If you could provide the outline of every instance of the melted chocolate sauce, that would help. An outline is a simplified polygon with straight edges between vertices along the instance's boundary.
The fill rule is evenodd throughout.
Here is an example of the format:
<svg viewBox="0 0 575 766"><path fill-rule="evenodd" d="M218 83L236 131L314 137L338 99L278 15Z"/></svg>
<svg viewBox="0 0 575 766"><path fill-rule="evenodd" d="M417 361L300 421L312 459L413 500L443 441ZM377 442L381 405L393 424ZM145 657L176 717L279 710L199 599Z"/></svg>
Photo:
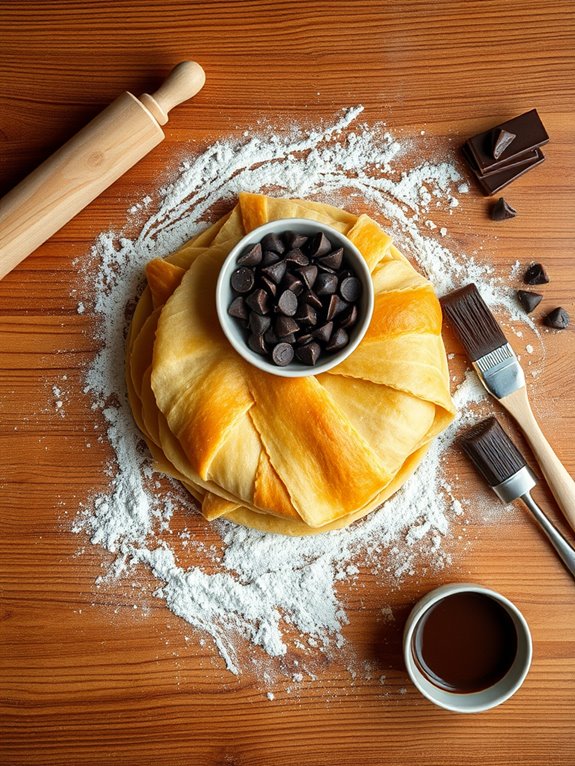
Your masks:
<svg viewBox="0 0 575 766"><path fill-rule="evenodd" d="M421 619L414 633L412 649L417 666L430 682L444 690L457 693L471 693L483 690L493 685L505 675L512 665L517 651L517 634L513 620L503 605L488 595L475 592L463 592L446 597L430 607Z"/></svg>

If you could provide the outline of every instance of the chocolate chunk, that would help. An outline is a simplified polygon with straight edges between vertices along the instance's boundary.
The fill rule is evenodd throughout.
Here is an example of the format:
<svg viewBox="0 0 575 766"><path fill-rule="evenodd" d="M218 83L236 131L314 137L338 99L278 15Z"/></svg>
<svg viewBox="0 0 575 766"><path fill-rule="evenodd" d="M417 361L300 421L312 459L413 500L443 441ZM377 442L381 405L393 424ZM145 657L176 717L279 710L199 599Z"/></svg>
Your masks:
<svg viewBox="0 0 575 766"><path fill-rule="evenodd" d="M326 273L319 273L314 285L316 294L319 296L334 294L337 290L338 284L338 280L336 274Z"/></svg>
<svg viewBox="0 0 575 766"><path fill-rule="evenodd" d="M517 135L503 128L499 128L493 130L493 150L492 155L495 160L499 160L502 154L516 138Z"/></svg>
<svg viewBox="0 0 575 766"><path fill-rule="evenodd" d="M274 330L276 335L281 338L293 333L298 332L300 328L298 322L294 319L290 317L281 315L277 317L274 326Z"/></svg>
<svg viewBox="0 0 575 766"><path fill-rule="evenodd" d="M279 338L271 327L264 333L264 339L267 344L274 345L279 342Z"/></svg>
<svg viewBox="0 0 575 766"><path fill-rule="evenodd" d="M254 311L250 313L249 320L249 327L251 331L254 335L262 335L270 328L271 322L271 318L268 316L263 316L259 314Z"/></svg>
<svg viewBox="0 0 575 766"><path fill-rule="evenodd" d="M311 265L304 266L298 269L298 273L300 274L303 281L308 289L312 289L314 285L316 279L318 275L318 267L314 265L310 264Z"/></svg>
<svg viewBox="0 0 575 766"><path fill-rule="evenodd" d="M358 300L362 291L362 284L358 278L349 276L342 280L339 289L340 294L345 301L354 302Z"/></svg>
<svg viewBox="0 0 575 766"><path fill-rule="evenodd" d="M246 306L244 298L238 295L232 302L228 308L228 314L234 318L244 320L248 318L248 310Z"/></svg>
<svg viewBox="0 0 575 766"><path fill-rule="evenodd" d="M288 343L284 342L280 342L272 349L272 361L278 366L285 366L291 363L294 357L294 348Z"/></svg>
<svg viewBox="0 0 575 766"><path fill-rule="evenodd" d="M466 143L480 173L499 165L503 165L505 161L541 146L548 142L549 137L540 119L536 108L519 116L498 125L491 129L470 138ZM501 154L496 160L493 155L493 134L499 130L503 130L516 135L515 139Z"/></svg>
<svg viewBox="0 0 575 766"><path fill-rule="evenodd" d="M347 308L349 304L342 300L339 296L334 294L330 297L328 307L327 306L326 319L329 321L339 314Z"/></svg>
<svg viewBox="0 0 575 766"><path fill-rule="evenodd" d="M326 344L329 340L333 331L333 322L329 321L320 327L316 329L311 333L314 338Z"/></svg>
<svg viewBox="0 0 575 766"><path fill-rule="evenodd" d="M317 313L316 309L309 305L304 303L299 307L297 312L295 315L295 319L305 325L309 325L314 326L317 324Z"/></svg>
<svg viewBox="0 0 575 766"><path fill-rule="evenodd" d="M345 328L349 328L353 327L356 323L358 318L358 311L357 306L353 305L343 314L340 320L340 327Z"/></svg>
<svg viewBox="0 0 575 766"><path fill-rule="evenodd" d="M555 329L565 329L569 325L570 317L566 310L561 307L557 307L544 317L544 324Z"/></svg>
<svg viewBox="0 0 575 766"><path fill-rule="evenodd" d="M310 237L309 237L306 251L310 258L317 258L325 255L332 250L332 245L328 238L322 232L318 232Z"/></svg>
<svg viewBox="0 0 575 766"><path fill-rule="evenodd" d="M278 310L283 314L287 316L294 316L298 308L298 300L295 294L290 290L284 290L280 296L277 305Z"/></svg>
<svg viewBox="0 0 575 766"><path fill-rule="evenodd" d="M546 284L550 282L542 264L538 263L533 263L526 271L523 278L525 284L533 285Z"/></svg>
<svg viewBox="0 0 575 766"><path fill-rule="evenodd" d="M295 353L298 360L307 365L311 366L315 366L321 353L321 346L316 342L310 342L296 348Z"/></svg>
<svg viewBox="0 0 575 766"><path fill-rule="evenodd" d="M291 264L298 266L307 266L309 263L309 258L299 249L292 249L284 255L285 260Z"/></svg>
<svg viewBox="0 0 575 766"><path fill-rule="evenodd" d="M318 259L318 265L331 269L338 270L341 268L343 257L343 248L340 248Z"/></svg>
<svg viewBox="0 0 575 766"><path fill-rule="evenodd" d="M299 345L303 345L313 340L312 335L309 333L305 333L305 334L298 336L296 342Z"/></svg>
<svg viewBox="0 0 575 766"><path fill-rule="evenodd" d="M464 156L471 168L478 177L482 179L508 170L512 168L518 169L526 165L530 166L538 160L540 149L533 149L499 163L493 167L485 170L480 170L475 161L466 143L462 148Z"/></svg>
<svg viewBox="0 0 575 766"><path fill-rule="evenodd" d="M279 284L285 275L287 266L285 262L281 260L276 262L261 269L261 275L267 277L276 284Z"/></svg>
<svg viewBox="0 0 575 766"><path fill-rule="evenodd" d="M277 262L281 260L281 256L273 251L266 251L263 253L262 264L263 266L267 266Z"/></svg>
<svg viewBox="0 0 575 766"><path fill-rule="evenodd" d="M489 175L481 175L472 167L474 173L481 188L486 195L493 195L521 176L529 170L535 167L543 162L545 158L541 150L536 148L534 159L530 160L520 166L502 169Z"/></svg>
<svg viewBox="0 0 575 766"><path fill-rule="evenodd" d="M246 298L246 303L250 309L259 314L262 315L269 313L270 309L270 298L267 292L263 288L258 288Z"/></svg>
<svg viewBox="0 0 575 766"><path fill-rule="evenodd" d="M333 333L329 341L326 346L326 352L333 352L338 351L345 347L348 343L349 337L345 329L340 327Z"/></svg>
<svg viewBox="0 0 575 766"><path fill-rule="evenodd" d="M247 251L237 259L238 266L242 265L247 266L251 266L258 265L262 260L263 255L262 251L262 247L260 243L256 243Z"/></svg>
<svg viewBox="0 0 575 766"><path fill-rule="evenodd" d="M270 279L267 276L263 275L261 277L261 282L266 290L268 291L273 298L276 294L278 289L276 284Z"/></svg>
<svg viewBox="0 0 575 766"><path fill-rule="evenodd" d="M508 204L504 198L500 197L495 204L491 207L490 214L491 219L495 221L500 221L510 219L516 216L516 210Z"/></svg>
<svg viewBox="0 0 575 766"><path fill-rule="evenodd" d="M520 304L524 309L527 313L531 313L539 304L543 298L543 295L538 293L522 290L517 290L517 298Z"/></svg>
<svg viewBox="0 0 575 766"><path fill-rule="evenodd" d="M268 349L262 335L258 335L250 334L248 338L248 345L250 349L256 353L261 355L265 355L268 353Z"/></svg>
<svg viewBox="0 0 575 766"><path fill-rule="evenodd" d="M268 233L263 237L261 241L261 245L264 251L272 251L276 253L281 255L286 251L286 247L279 234L275 233Z"/></svg>
<svg viewBox="0 0 575 766"><path fill-rule="evenodd" d="M304 288L303 282L298 275L288 272L285 276L281 286L283 290L284 289L288 289L292 291L296 296L301 294Z"/></svg>
<svg viewBox="0 0 575 766"><path fill-rule="evenodd" d="M316 308L321 309L323 305L319 297L314 291L310 290L305 290L300 297L300 303L307 303L312 306Z"/></svg>
<svg viewBox="0 0 575 766"><path fill-rule="evenodd" d="M253 288L255 281L254 273L250 268L243 266L234 271L231 276L230 283L233 290L242 294L249 293Z"/></svg>
<svg viewBox="0 0 575 766"><path fill-rule="evenodd" d="M304 248L308 238L307 236L294 231L286 231L283 235L283 239L288 249Z"/></svg>

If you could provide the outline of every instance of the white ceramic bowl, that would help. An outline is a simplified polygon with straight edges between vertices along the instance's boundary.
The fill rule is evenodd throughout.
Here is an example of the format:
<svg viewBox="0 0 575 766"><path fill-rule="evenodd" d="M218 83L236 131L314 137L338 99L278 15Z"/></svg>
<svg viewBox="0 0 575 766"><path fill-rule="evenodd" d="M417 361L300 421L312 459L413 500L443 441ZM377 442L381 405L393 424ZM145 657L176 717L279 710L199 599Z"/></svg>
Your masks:
<svg viewBox="0 0 575 766"><path fill-rule="evenodd" d="M352 353L363 337L369 325L373 311L374 301L373 285L367 263L359 251L348 238L336 230L324 224L307 219L291 218L270 222L250 232L232 249L223 264L219 276L216 289L216 305L218 317L223 331L233 347L241 356L256 367L268 373L285 377L300 377L319 374L336 366ZM244 330L240 327L236 320L228 315L227 310L234 296L230 284L231 273L237 268L236 260L250 245L260 241L267 233L278 233L289 230L304 234L323 232L336 248L343 247L344 251L343 263L355 273L362 285L362 294L358 305L359 317L357 323L350 331L348 345L339 351L324 357L314 366L305 365L295 360L288 365L280 367L250 349L247 344Z"/></svg>
<svg viewBox="0 0 575 766"><path fill-rule="evenodd" d="M403 644L404 658L408 673L416 688L429 700L438 706L453 712L466 713L476 713L488 710L500 704L511 697L521 686L528 672L532 657L532 643L529 628L525 619L517 607L509 600L497 592L476 584L459 583L441 586L427 594L415 605L408 618L404 629ZM514 662L505 676L491 686L481 691L469 693L454 693L441 689L429 681L419 668L413 655L413 637L421 619L430 607L446 597L462 592L472 592L484 594L494 599L506 609L515 626L517 637L517 650Z"/></svg>

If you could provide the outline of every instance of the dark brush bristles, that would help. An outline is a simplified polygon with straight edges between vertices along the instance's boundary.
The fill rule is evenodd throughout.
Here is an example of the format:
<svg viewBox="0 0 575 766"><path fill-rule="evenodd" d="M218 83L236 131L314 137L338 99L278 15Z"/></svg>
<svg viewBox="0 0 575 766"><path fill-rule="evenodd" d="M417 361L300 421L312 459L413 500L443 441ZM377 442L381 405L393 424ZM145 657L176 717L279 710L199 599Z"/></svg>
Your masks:
<svg viewBox="0 0 575 766"><path fill-rule="evenodd" d="M457 334L472 362L476 360L507 343L505 336L480 294L475 284L471 283L442 297L440 303L450 323Z"/></svg>
<svg viewBox="0 0 575 766"><path fill-rule="evenodd" d="M524 458L498 422L495 417L490 417L477 424L467 431L460 440L461 447L490 486L497 486L516 473L526 465Z"/></svg>

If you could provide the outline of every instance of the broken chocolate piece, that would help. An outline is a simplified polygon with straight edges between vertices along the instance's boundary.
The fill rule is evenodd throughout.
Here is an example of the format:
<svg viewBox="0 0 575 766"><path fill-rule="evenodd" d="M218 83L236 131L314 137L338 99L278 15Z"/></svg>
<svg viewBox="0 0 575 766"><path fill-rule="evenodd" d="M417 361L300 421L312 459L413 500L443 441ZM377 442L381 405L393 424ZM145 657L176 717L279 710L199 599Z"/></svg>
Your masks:
<svg viewBox="0 0 575 766"><path fill-rule="evenodd" d="M256 313L262 315L269 313L270 309L270 298L267 292L263 288L258 288L245 299L246 305Z"/></svg>
<svg viewBox="0 0 575 766"><path fill-rule="evenodd" d="M495 204L491 207L490 214L491 219L495 221L500 221L510 219L516 216L516 210L508 204L504 198L500 197Z"/></svg>
<svg viewBox="0 0 575 766"><path fill-rule="evenodd" d="M468 139L466 144L474 158L478 169L481 173L525 152L540 147L550 140L535 108L527 112ZM493 134L499 130L503 130L516 136L514 140L501 154L496 160L493 154Z"/></svg>
<svg viewBox="0 0 575 766"><path fill-rule="evenodd" d="M326 352L334 352L339 350L346 346L349 340L346 330L340 327L333 333L329 341L326 346Z"/></svg>
<svg viewBox="0 0 575 766"><path fill-rule="evenodd" d="M274 252L281 255L286 251L286 247L280 235L276 233L268 233L262 238L261 243L262 249Z"/></svg>
<svg viewBox="0 0 575 766"><path fill-rule="evenodd" d="M546 284L550 282L542 264L538 263L533 263L526 271L523 278L525 284L533 285Z"/></svg>
<svg viewBox="0 0 575 766"><path fill-rule="evenodd" d="M517 298L520 304L527 313L531 313L539 304L543 298L543 295L538 293L522 290L517 290Z"/></svg>
<svg viewBox="0 0 575 766"><path fill-rule="evenodd" d="M255 279L253 271L249 267L242 266L234 271L231 276L230 283L232 288L235 292L243 294L248 293L251 291L254 285Z"/></svg>
<svg viewBox="0 0 575 766"><path fill-rule="evenodd" d="M286 366L293 360L294 354L294 348L288 343L284 342L280 342L272 349L272 361L278 366Z"/></svg>
<svg viewBox="0 0 575 766"><path fill-rule="evenodd" d="M228 308L228 314L236 319L245 320L248 318L248 310L246 306L244 298L241 296L237 296L232 302Z"/></svg>
<svg viewBox="0 0 575 766"><path fill-rule="evenodd" d="M499 128L494 130L493 133L494 138L492 155L495 160L499 160L502 154L510 145L516 137L517 135L503 128Z"/></svg>
<svg viewBox="0 0 575 766"><path fill-rule="evenodd" d="M361 282L355 277L350 276L342 280L339 290L340 294L345 301L353 303L358 300L361 294L362 288Z"/></svg>
<svg viewBox="0 0 575 766"><path fill-rule="evenodd" d="M554 329L564 329L568 327L570 319L569 315L566 310L561 307L557 307L544 317L544 324Z"/></svg>
<svg viewBox="0 0 575 766"><path fill-rule="evenodd" d="M314 366L317 362L321 353L321 346L316 342L312 341L296 348L295 353L298 360L307 365Z"/></svg>
<svg viewBox="0 0 575 766"><path fill-rule="evenodd" d="M263 255L261 243L259 242L255 244L247 251L237 259L237 265L251 266L258 265L262 261Z"/></svg>
<svg viewBox="0 0 575 766"><path fill-rule="evenodd" d="M474 174L485 195L493 195L526 173L526 172L540 164L545 160L544 156L540 149L536 149L534 159L528 161L519 166L506 168L488 175L481 175L472 167Z"/></svg>
<svg viewBox="0 0 575 766"><path fill-rule="evenodd" d="M287 316L294 316L298 308L298 300L295 294L290 290L284 290L280 296L277 305L278 310L283 314Z"/></svg>

